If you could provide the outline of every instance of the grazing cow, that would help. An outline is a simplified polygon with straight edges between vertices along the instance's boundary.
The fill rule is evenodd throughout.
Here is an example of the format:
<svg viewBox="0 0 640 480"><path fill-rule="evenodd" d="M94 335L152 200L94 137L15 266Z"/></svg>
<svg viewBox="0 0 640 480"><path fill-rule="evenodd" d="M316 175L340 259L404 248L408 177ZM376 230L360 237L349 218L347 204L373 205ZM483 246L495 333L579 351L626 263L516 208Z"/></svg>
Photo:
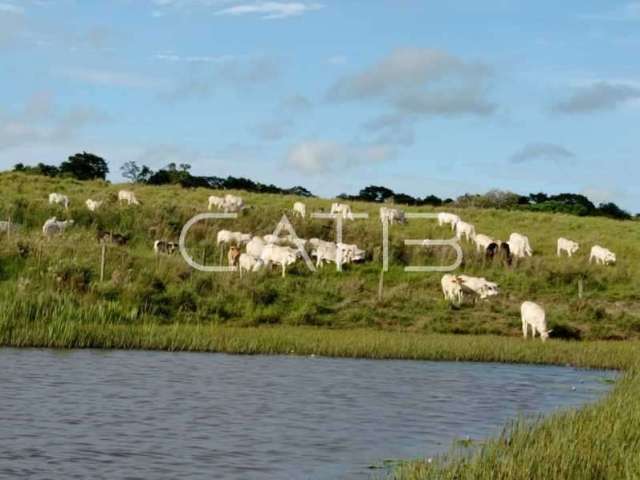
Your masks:
<svg viewBox="0 0 640 480"><path fill-rule="evenodd" d="M293 211L294 215L300 216L301 218L305 218L306 216L306 206L304 203L300 202L295 202L293 206Z"/></svg>
<svg viewBox="0 0 640 480"><path fill-rule="evenodd" d="M566 239L567 238L560 237L557 241L557 256L561 256L561 254L564 250L567 254L569 258L570 257L579 250L579 245L577 242Z"/></svg>
<svg viewBox="0 0 640 480"><path fill-rule="evenodd" d="M492 244L497 244L493 239L486 235L482 234L478 234L473 237L473 241L475 242L477 249L478 254L484 250L486 252L487 248Z"/></svg>
<svg viewBox="0 0 640 480"><path fill-rule="evenodd" d="M457 223L461 221L460 217L454 214L444 212L440 212L437 214L438 220L438 225L441 226L447 224L451 226L452 231L454 230Z"/></svg>
<svg viewBox="0 0 640 480"><path fill-rule="evenodd" d="M498 295L499 291L497 283L487 281L485 278L479 277L475 277L464 275L458 275L458 279L464 293L470 293L474 295L474 301L477 296L482 300L486 299L492 296Z"/></svg>
<svg viewBox="0 0 640 480"><path fill-rule="evenodd" d="M340 265L351 261L352 250L340 248L332 242L320 241L311 253L311 256L316 256L316 267L322 267L326 263L331 262Z"/></svg>
<svg viewBox="0 0 640 480"><path fill-rule="evenodd" d="M262 265L262 261L247 253L242 253L239 257L238 263L240 275L242 275L243 271L249 272L252 271L258 271Z"/></svg>
<svg viewBox="0 0 640 480"><path fill-rule="evenodd" d="M512 233L509 238L508 242L511 253L516 257L523 258L528 256L532 256L533 251L532 250L527 236L517 233Z"/></svg>
<svg viewBox="0 0 640 480"><path fill-rule="evenodd" d="M87 199L85 203L88 210L92 211L90 212L95 212L96 210L100 208L103 203L103 201L96 201L91 199Z"/></svg>
<svg viewBox="0 0 640 480"><path fill-rule="evenodd" d="M49 197L49 203L50 205L55 204L61 205L66 209L68 209L69 203L70 203L69 198L65 195L57 193L50 193L48 199Z"/></svg>
<svg viewBox="0 0 640 480"><path fill-rule="evenodd" d="M500 251L500 247L498 243L494 242L491 242L490 244L486 246L485 251L485 258L492 260L498 255Z"/></svg>
<svg viewBox="0 0 640 480"><path fill-rule="evenodd" d="M592 263L593 260L595 260L597 264L601 264L606 265L615 264L617 260L615 253L601 246L596 245L592 247L589 259L589 263Z"/></svg>
<svg viewBox="0 0 640 480"><path fill-rule="evenodd" d="M357 245L353 244L338 243L337 246L342 252L342 259L348 259L348 262L357 262L364 261L366 257L366 251L357 247Z"/></svg>
<svg viewBox="0 0 640 480"><path fill-rule="evenodd" d="M508 242L500 242L500 253L503 259L507 265L511 265L512 263L512 259L513 257Z"/></svg>
<svg viewBox="0 0 640 480"><path fill-rule="evenodd" d="M297 254L296 250L292 248L269 244L271 245L266 245L261 254L260 259L266 267L273 264L282 266L282 277L286 277L286 267L295 263L297 258Z"/></svg>
<svg viewBox="0 0 640 480"><path fill-rule="evenodd" d="M462 240L463 236L466 236L467 240L468 241L472 240L476 235L475 228L473 225L462 221L458 221L455 225L456 236L458 240Z"/></svg>
<svg viewBox="0 0 640 480"><path fill-rule="evenodd" d="M155 240L153 248L155 255L162 253L169 254L169 255L173 254L178 251L179 247L178 243L164 240Z"/></svg>
<svg viewBox="0 0 640 480"><path fill-rule="evenodd" d="M252 238L251 234L246 234L239 232L233 232L226 230L220 230L217 235L217 245L224 244L236 243L237 245L244 244L248 243Z"/></svg>
<svg viewBox="0 0 640 480"><path fill-rule="evenodd" d="M333 203L331 207L331 214L341 215L344 220L348 219L352 220L354 219L352 211L350 206L346 204L337 203Z"/></svg>
<svg viewBox="0 0 640 480"><path fill-rule="evenodd" d="M208 211L212 210L212 206L218 209L223 209L225 201L222 197L214 196L213 195L208 197Z"/></svg>
<svg viewBox="0 0 640 480"><path fill-rule="evenodd" d="M127 202L127 205L139 205L140 203L136 197L134 192L133 191L125 190L120 190L118 193L118 201L123 201Z"/></svg>
<svg viewBox="0 0 640 480"><path fill-rule="evenodd" d="M261 254L263 250L266 245L265 241L260 236L255 236L246 244L246 253L256 259L260 258Z"/></svg>
<svg viewBox="0 0 640 480"><path fill-rule="evenodd" d="M267 234L262 237L265 243L270 244L277 244L281 242L281 238L277 236L272 234Z"/></svg>
<svg viewBox="0 0 640 480"><path fill-rule="evenodd" d="M224 198L224 202L223 207L225 213L231 213L229 212L235 213L239 212L245 208L245 206L242 198L238 196L230 194L226 194Z"/></svg>
<svg viewBox="0 0 640 480"><path fill-rule="evenodd" d="M230 267L237 266L241 253L237 246L231 246L227 255L228 261Z"/></svg>
<svg viewBox="0 0 640 480"><path fill-rule="evenodd" d="M380 207L380 219L382 223L386 222L390 224L398 223L402 224L406 223L406 218L404 212L398 209L385 207Z"/></svg>
<svg viewBox="0 0 640 480"><path fill-rule="evenodd" d="M74 224L74 220L59 221L56 217L52 217L47 219L43 226L42 230L44 235L49 239L56 235L64 233L66 228Z"/></svg>
<svg viewBox="0 0 640 480"><path fill-rule="evenodd" d="M446 300L456 305L460 305L463 300L463 292L460 279L454 275L448 274L444 274L441 280L441 285L445 300Z"/></svg>
<svg viewBox="0 0 640 480"><path fill-rule="evenodd" d="M546 317L544 309L536 303L529 301L524 301L521 306L521 315L523 336L526 339L528 335L528 329L531 325L532 337L535 338L537 332L540 336L540 337L543 342L547 340L552 330L547 329Z"/></svg>
<svg viewBox="0 0 640 480"><path fill-rule="evenodd" d="M103 230L98 230L96 235L98 242L110 242L122 246L127 244L129 239L129 235L124 235Z"/></svg>

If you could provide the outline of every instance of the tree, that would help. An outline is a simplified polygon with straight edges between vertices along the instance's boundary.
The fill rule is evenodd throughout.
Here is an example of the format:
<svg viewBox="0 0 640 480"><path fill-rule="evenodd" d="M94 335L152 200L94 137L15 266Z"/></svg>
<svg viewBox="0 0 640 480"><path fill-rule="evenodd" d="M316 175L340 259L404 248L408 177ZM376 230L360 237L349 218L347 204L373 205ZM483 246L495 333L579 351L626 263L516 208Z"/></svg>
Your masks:
<svg viewBox="0 0 640 480"><path fill-rule="evenodd" d="M420 202L424 205L438 206L442 205L443 201L438 197L434 195L428 195Z"/></svg>
<svg viewBox="0 0 640 480"><path fill-rule="evenodd" d="M127 179L132 183L137 183L141 169L135 161L128 161L123 164L120 168L123 178Z"/></svg>
<svg viewBox="0 0 640 480"><path fill-rule="evenodd" d="M106 161L102 158L91 153L83 152L69 157L67 161L62 162L59 168L61 174L71 176L79 180L106 179L106 176L109 171Z"/></svg>
<svg viewBox="0 0 640 480"><path fill-rule="evenodd" d="M622 209L612 202L607 203L601 203L598 207L598 213L601 215L617 219L627 220L632 218L630 214L626 211Z"/></svg>
<svg viewBox="0 0 640 480"><path fill-rule="evenodd" d="M385 201L385 200L394 196L394 192L390 189L382 186L369 186L364 188L360 191L358 196L360 200L381 203Z"/></svg>

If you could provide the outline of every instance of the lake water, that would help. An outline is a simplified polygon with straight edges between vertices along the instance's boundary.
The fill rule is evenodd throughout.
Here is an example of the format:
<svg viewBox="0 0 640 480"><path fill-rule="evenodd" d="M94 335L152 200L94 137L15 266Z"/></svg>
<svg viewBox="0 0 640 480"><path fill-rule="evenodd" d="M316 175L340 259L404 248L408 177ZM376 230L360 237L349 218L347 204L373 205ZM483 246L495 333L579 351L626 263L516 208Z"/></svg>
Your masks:
<svg viewBox="0 0 640 480"><path fill-rule="evenodd" d="M368 467L385 459L427 457L447 450L455 438L481 439L499 432L504 423L520 414L541 414L594 401L611 387L603 379L615 378L615 373L558 367L442 362L382 361L276 356L231 356L222 354L76 350L0 349L0 478L59 479L325 479L365 479L385 473Z"/></svg>

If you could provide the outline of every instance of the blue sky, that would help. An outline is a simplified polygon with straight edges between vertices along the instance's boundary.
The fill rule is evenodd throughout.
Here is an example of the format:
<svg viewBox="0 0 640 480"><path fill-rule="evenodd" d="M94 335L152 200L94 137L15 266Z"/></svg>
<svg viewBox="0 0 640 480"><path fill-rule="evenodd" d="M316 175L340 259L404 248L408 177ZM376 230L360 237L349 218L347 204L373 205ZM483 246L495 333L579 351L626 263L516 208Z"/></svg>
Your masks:
<svg viewBox="0 0 640 480"><path fill-rule="evenodd" d="M409 0L280 0L0 0L0 169L18 163L58 163L81 149L104 156L110 163L113 180L119 180L119 166L130 159L157 169L171 162L192 164L195 174L244 176L282 186L302 185L323 196L357 192L364 185L379 184L414 195L454 196L496 188L520 192L582 192L596 202L613 201L632 211L640 213L640 134L640 1L594 0L537 1L501 0L444 2Z"/></svg>

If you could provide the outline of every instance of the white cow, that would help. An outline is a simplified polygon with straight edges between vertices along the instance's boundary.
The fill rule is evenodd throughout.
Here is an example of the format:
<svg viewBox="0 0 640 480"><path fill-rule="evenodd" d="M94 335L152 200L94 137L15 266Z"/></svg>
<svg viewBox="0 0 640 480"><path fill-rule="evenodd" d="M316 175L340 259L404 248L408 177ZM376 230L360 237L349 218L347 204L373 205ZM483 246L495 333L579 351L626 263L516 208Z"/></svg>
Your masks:
<svg viewBox="0 0 640 480"><path fill-rule="evenodd" d="M499 244L501 242L495 240L488 236L483 234L477 234L473 237L473 241L475 242L478 252L484 252L490 244L495 243Z"/></svg>
<svg viewBox="0 0 640 480"><path fill-rule="evenodd" d="M223 207L225 214L230 212L235 213L240 211L245 208L244 202L242 198L238 196L230 194L226 194L224 198L224 202Z"/></svg>
<svg viewBox="0 0 640 480"><path fill-rule="evenodd" d="M594 259L597 264L601 264L606 265L615 264L617 260L615 253L601 246L596 245L592 247L590 255L589 262L590 264Z"/></svg>
<svg viewBox="0 0 640 480"><path fill-rule="evenodd" d="M450 225L452 230L454 230L457 223L461 221L460 217L454 214L443 212L439 212L437 216L438 216L438 223L440 227L446 224Z"/></svg>
<svg viewBox="0 0 640 480"><path fill-rule="evenodd" d="M334 214L341 215L343 219L348 219L352 220L354 219L352 211L350 206L346 204L336 203L332 203L330 214Z"/></svg>
<svg viewBox="0 0 640 480"><path fill-rule="evenodd" d="M155 240L153 245L154 255L158 255L162 253L168 254L170 255L178 251L179 247L179 243L163 240Z"/></svg>
<svg viewBox="0 0 640 480"><path fill-rule="evenodd" d="M58 204L63 206L67 210L70 202L69 198L65 195L57 193L50 193L48 199L49 199L49 203L50 205L54 204Z"/></svg>
<svg viewBox="0 0 640 480"><path fill-rule="evenodd" d="M265 241L260 236L255 236L246 244L246 253L256 259L260 258L261 254L263 250L266 245Z"/></svg>
<svg viewBox="0 0 640 480"><path fill-rule="evenodd" d="M233 232L226 230L220 230L217 235L217 245L235 243L239 245L244 243L248 243L252 238L251 234L245 234L241 232Z"/></svg>
<svg viewBox="0 0 640 480"><path fill-rule="evenodd" d="M260 259L265 266L268 266L272 264L281 265L282 269L282 277L286 277L286 267L295 263L297 258L296 250L291 248L275 245L266 245L261 254Z"/></svg>
<svg viewBox="0 0 640 480"><path fill-rule="evenodd" d="M499 291L497 283L487 281L484 277L475 277L464 275L459 275L458 278L460 282L463 292L467 293L471 293L483 300L493 296L498 295Z"/></svg>
<svg viewBox="0 0 640 480"><path fill-rule="evenodd" d="M70 226L74 224L74 220L59 221L56 217L52 217L47 219L43 226L42 230L44 235L49 239L56 235L64 233L65 229Z"/></svg>
<svg viewBox="0 0 640 480"><path fill-rule="evenodd" d="M316 257L316 267L322 267L326 263L334 263L337 265L341 265L350 261L351 251L338 248L338 245L332 242L321 241L314 249L310 255Z"/></svg>
<svg viewBox="0 0 640 480"><path fill-rule="evenodd" d="M523 337L527 339L529 326L531 326L532 333L532 337L535 338L537 332L544 343L552 331L547 329L546 317L544 309L536 303L529 301L524 301L521 306L521 314Z"/></svg>
<svg viewBox="0 0 640 480"><path fill-rule="evenodd" d="M365 260L366 256L366 251L356 246L358 245L352 244L338 243L337 246L341 251L343 260L348 258L348 262L356 262Z"/></svg>
<svg viewBox="0 0 640 480"><path fill-rule="evenodd" d="M276 235L272 234L267 234L262 237L262 238L266 244L279 244L282 240L281 238Z"/></svg>
<svg viewBox="0 0 640 480"><path fill-rule="evenodd" d="M458 221L455 225L456 236L458 240L462 240L463 236L467 236L466 237L468 241L474 238L476 234L475 228L472 224L462 221Z"/></svg>
<svg viewBox="0 0 640 480"><path fill-rule="evenodd" d="M390 224L399 223L406 223L406 218L404 212L398 209L385 207L380 207L380 219L382 223L387 222Z"/></svg>
<svg viewBox="0 0 640 480"><path fill-rule="evenodd" d="M445 300L458 305L462 304L463 298L463 290L461 284L462 283L460 279L454 275L448 274L444 274L441 280L441 284Z"/></svg>
<svg viewBox="0 0 640 480"><path fill-rule="evenodd" d="M96 201L91 199L87 199L85 203L88 210L94 212L98 209L100 208L103 203L103 201Z"/></svg>
<svg viewBox="0 0 640 480"><path fill-rule="evenodd" d="M517 257L524 258L522 257L532 256L533 251L530 245L528 237L524 235L517 233L512 233L509 238L508 242L510 249L511 253Z"/></svg>
<svg viewBox="0 0 640 480"><path fill-rule="evenodd" d="M208 211L212 210L212 206L218 209L223 209L225 203L224 198L212 195L213 196L209 196L208 201Z"/></svg>
<svg viewBox="0 0 640 480"><path fill-rule="evenodd" d="M570 257L579 250L579 245L577 242L561 237L557 241L557 256L561 256L561 254L564 250L567 254L569 258Z"/></svg>
<svg viewBox="0 0 640 480"><path fill-rule="evenodd" d="M293 213L303 218L307 217L306 216L306 206L304 203L300 202L295 202L293 206Z"/></svg>
<svg viewBox="0 0 640 480"><path fill-rule="evenodd" d="M239 258L238 263L239 270L241 277L243 272L258 271L262 265L262 260L251 255L247 253L242 253Z"/></svg>
<svg viewBox="0 0 640 480"><path fill-rule="evenodd" d="M118 193L118 201L123 201L127 202L127 205L139 205L140 203L136 197L134 192L133 191L125 190L120 190Z"/></svg>

